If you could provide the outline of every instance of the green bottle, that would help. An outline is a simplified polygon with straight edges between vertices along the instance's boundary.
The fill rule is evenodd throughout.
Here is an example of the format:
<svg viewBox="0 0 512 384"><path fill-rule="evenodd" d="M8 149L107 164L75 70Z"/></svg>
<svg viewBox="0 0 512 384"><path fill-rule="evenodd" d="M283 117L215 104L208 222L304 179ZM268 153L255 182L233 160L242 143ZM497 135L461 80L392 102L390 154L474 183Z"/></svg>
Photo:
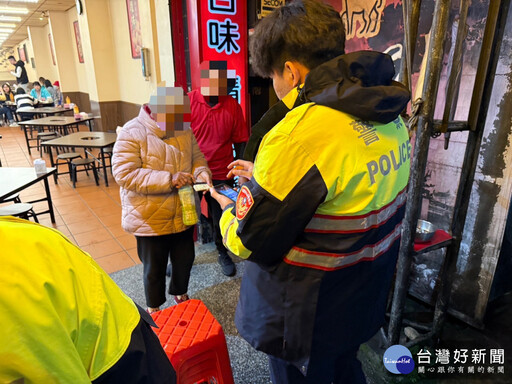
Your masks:
<svg viewBox="0 0 512 384"><path fill-rule="evenodd" d="M183 222L186 225L195 225L198 221L197 210L196 212L194 190L190 185L186 185L178 189L178 193L179 195L182 208Z"/></svg>

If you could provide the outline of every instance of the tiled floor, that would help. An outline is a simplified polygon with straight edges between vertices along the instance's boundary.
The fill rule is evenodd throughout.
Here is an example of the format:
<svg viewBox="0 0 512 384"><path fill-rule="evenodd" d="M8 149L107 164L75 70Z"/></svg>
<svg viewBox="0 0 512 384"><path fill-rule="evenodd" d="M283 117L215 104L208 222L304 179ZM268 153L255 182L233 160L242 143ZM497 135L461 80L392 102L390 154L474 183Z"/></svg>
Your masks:
<svg viewBox="0 0 512 384"><path fill-rule="evenodd" d="M121 211L119 189L108 169L109 181L109 187L105 186L102 174L100 178L100 186L96 186L91 172L87 175L83 172L78 173L76 189L73 188L68 175L60 175L58 185L54 184L53 177L49 179L56 217L56 223L52 224L48 214L39 216L40 223L57 229L88 253L109 273L124 269L141 263L137 256L135 238L122 230L121 223ZM18 127L0 127L0 133L3 137L0 141L0 159L4 167L33 167L33 160L40 157L38 152L32 149L32 155L28 154L23 133ZM20 195L22 201L29 201L45 196L43 182L27 188ZM45 210L45 202L34 204L35 210ZM50 165L48 154L42 154L48 166ZM84 125L80 130L88 130Z"/></svg>

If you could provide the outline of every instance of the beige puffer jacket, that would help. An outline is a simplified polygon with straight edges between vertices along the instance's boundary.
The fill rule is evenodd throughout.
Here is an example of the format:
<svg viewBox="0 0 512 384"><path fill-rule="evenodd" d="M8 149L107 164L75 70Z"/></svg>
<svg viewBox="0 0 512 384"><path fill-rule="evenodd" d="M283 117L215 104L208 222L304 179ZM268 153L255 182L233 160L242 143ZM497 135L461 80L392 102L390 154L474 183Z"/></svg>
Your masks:
<svg viewBox="0 0 512 384"><path fill-rule="evenodd" d="M176 131L176 136L163 140L165 132L161 131L149 114L142 107L138 116L126 123L118 135L113 151L112 170L115 180L121 186L120 190L122 209L122 226L124 230L137 236L157 236L181 232L189 228L182 222L182 211L177 189L172 188L172 175L176 172L188 172L193 174L195 178L204 170L210 173L205 159L199 148L191 130L181 131Z"/></svg>

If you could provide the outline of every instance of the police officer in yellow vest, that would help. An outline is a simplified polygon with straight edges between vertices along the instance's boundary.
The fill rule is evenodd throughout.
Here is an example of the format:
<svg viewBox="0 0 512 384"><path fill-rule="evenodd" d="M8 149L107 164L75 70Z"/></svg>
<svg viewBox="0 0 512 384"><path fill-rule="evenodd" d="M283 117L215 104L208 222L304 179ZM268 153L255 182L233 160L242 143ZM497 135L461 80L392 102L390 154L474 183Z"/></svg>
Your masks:
<svg viewBox="0 0 512 384"><path fill-rule="evenodd" d="M31 222L11 217L0 217L0 383L176 383L176 374L151 327L152 318L126 296L94 260L57 231Z"/></svg>
<svg viewBox="0 0 512 384"><path fill-rule="evenodd" d="M252 177L241 189L235 204L212 189L210 191L224 209L220 224L226 246L231 252L247 260L235 320L239 333L255 348L269 355L272 383L288 383L365 383L365 378L356 355L360 344L372 337L384 322L385 306L397 259L410 165L410 146L407 130L399 114L409 101L409 93L405 87L393 81L394 67L390 56L375 52L357 52L344 55L344 30L340 15L332 7L313 0L302 0L283 6L256 25L251 44L252 68L262 76L272 77L276 94L289 106L298 105L294 100L300 97L302 105L296 106L264 136L254 164L239 160L232 164L230 174Z"/></svg>

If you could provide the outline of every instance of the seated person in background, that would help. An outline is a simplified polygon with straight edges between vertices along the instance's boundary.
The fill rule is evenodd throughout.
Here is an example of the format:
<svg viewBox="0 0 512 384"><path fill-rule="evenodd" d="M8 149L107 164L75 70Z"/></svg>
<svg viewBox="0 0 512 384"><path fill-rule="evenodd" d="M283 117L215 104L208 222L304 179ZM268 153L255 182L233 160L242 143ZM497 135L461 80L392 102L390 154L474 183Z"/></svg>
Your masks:
<svg viewBox="0 0 512 384"><path fill-rule="evenodd" d="M32 114L27 114L22 112L30 111L34 110L34 105L38 105L38 100L33 97L29 94L26 94L24 89L22 87L18 87L15 97L15 101L17 108L16 112L17 112L22 120L28 120L32 118Z"/></svg>
<svg viewBox="0 0 512 384"><path fill-rule="evenodd" d="M53 100L50 94L46 89L47 88L41 87L40 83L36 81L36 82L33 83L33 88L30 93L31 96L38 100L47 104L53 103Z"/></svg>
<svg viewBox="0 0 512 384"><path fill-rule="evenodd" d="M44 85L44 87L50 95L56 106L57 104L57 96L55 88L54 89L50 81L51 80L45 80Z"/></svg>
<svg viewBox="0 0 512 384"><path fill-rule="evenodd" d="M4 101L9 101L14 102L14 93L8 83L4 83L2 86L2 89L0 95L0 100L2 103L2 105Z"/></svg>
<svg viewBox="0 0 512 384"><path fill-rule="evenodd" d="M53 87L55 94L54 102L55 106L59 106L63 105L63 96L60 89L60 85L59 81L55 81L53 84Z"/></svg>
<svg viewBox="0 0 512 384"><path fill-rule="evenodd" d="M2 86L2 90L0 94L0 104L1 102L0 111L0 116L6 116L8 121L9 126L17 126L15 121L11 109L5 105L6 101L14 102L14 95L9 84L5 82ZM3 125L4 121L2 118L1 122Z"/></svg>
<svg viewBox="0 0 512 384"><path fill-rule="evenodd" d="M151 327L154 323L150 317L128 297L90 256L72 243L58 231L32 222L12 217L0 217L0 242L2 249L0 256L0 275L2 322L0 329L0 382L57 383L176 383L176 374Z"/></svg>
<svg viewBox="0 0 512 384"><path fill-rule="evenodd" d="M45 83L46 79L44 77L40 77L39 79L39 83L40 83L42 88L44 89L45 87Z"/></svg>

